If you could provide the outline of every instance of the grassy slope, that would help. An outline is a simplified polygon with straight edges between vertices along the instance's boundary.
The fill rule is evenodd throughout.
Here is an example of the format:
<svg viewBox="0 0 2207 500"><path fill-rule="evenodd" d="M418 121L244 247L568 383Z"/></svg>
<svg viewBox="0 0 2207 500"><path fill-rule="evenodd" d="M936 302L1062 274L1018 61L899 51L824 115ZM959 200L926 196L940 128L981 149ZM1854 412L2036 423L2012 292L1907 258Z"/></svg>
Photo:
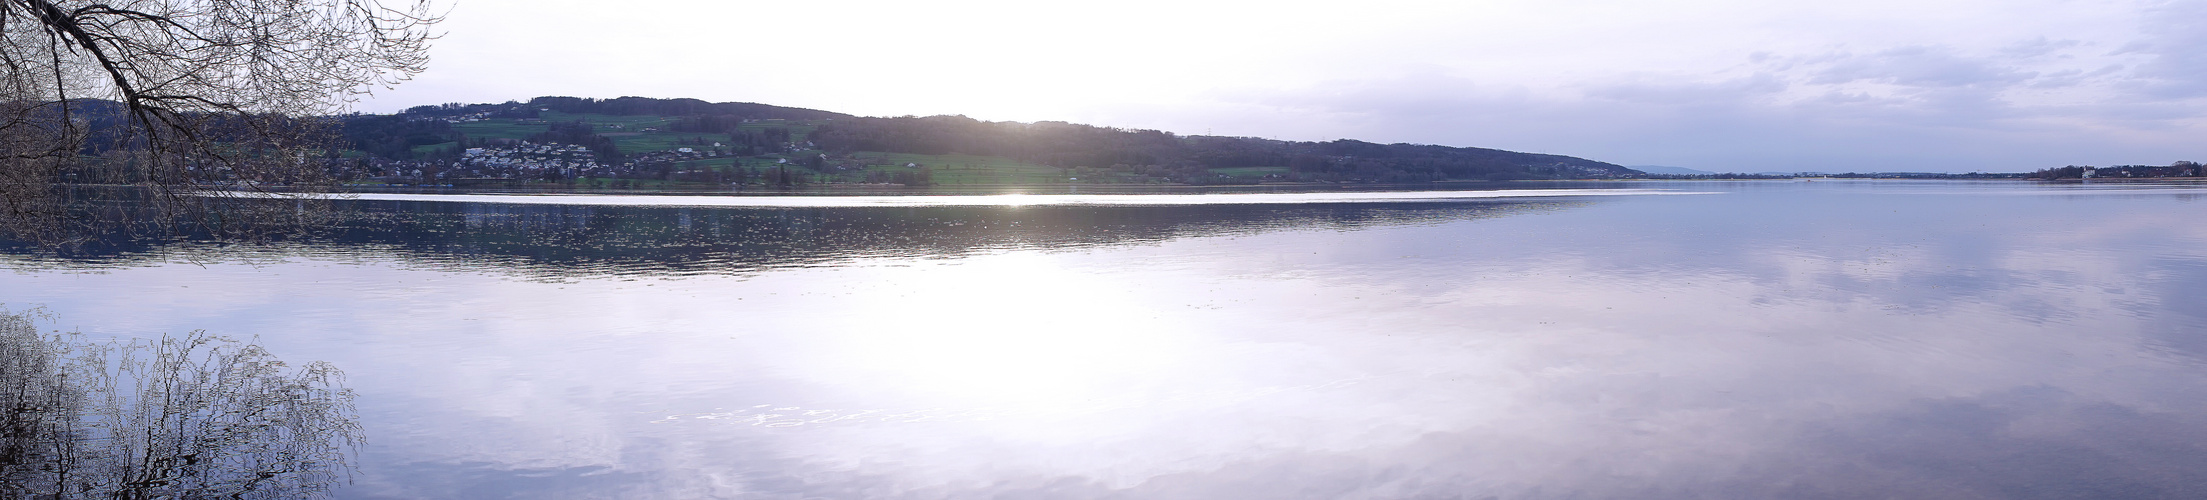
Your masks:
<svg viewBox="0 0 2207 500"><path fill-rule="evenodd" d="M970 155L925 155L900 153L860 152L853 155L870 170L890 170L905 169L904 164L915 163L928 168L935 183L950 185L990 184L1046 184L1067 182L1067 176L1062 169L999 157Z"/></svg>

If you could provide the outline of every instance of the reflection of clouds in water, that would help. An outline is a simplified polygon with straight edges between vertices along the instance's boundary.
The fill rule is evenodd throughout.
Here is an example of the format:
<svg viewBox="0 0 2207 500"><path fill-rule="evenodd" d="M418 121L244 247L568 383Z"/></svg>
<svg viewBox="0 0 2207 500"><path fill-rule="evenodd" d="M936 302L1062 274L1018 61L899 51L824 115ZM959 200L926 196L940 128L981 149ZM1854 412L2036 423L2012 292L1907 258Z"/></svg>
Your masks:
<svg viewBox="0 0 2207 500"><path fill-rule="evenodd" d="M1180 460L1130 483L1107 480L1108 470L1061 469L969 493L1025 491L1036 484L1075 484L1069 496L1196 497L1262 492L1283 497L1330 497L1343 492L1416 494L1480 492L1529 496L1851 496L1947 492L1959 496L2012 497L2045 466L2104 471L2107 464L2150 464L2173 452L2137 445L2146 434L2107 431L2092 420L2137 421L2160 427L2201 424L2201 402L2181 397L2205 386L2194 363L2153 356L2139 309L2169 310L2179 305L2134 298L2170 278L2136 271L2140 261L2033 257L2045 250L2025 245L1964 274L1996 277L1991 285L1964 283L1948 293L1916 294L1921 278L1954 267L1935 252L1847 249L1774 255L1785 279L1772 280L1731 265L1617 273L1603 260L1519 259L1398 282L1366 279L1363 269L1313 276L1291 262L1278 267L1300 279L1264 279L1264 271L1236 267L1251 279L1204 281L1211 295L1276 305L1261 338L1312 347L1310 354L1265 359L1266 366L1345 360L1376 377L1353 392L1312 395L1287 412L1296 423L1268 422L1200 429L1206 438L1235 442L1207 460L1189 460L1201 447L1169 447L1135 459ZM2016 405L2002 418L2041 426L2027 431L1978 432L1923 423L2035 389L2063 395L2060 405ZM2173 491L2167 476L2081 472L2055 478L2088 482L2087 491ZM1312 445L1326 440L1312 435L1381 422L1401 426L1336 449ZM1190 315L1197 331L1231 331L1247 317ZM962 477L954 471L868 467L903 479ZM1190 436L1160 426L1131 441L1172 444ZM1420 297L1415 306L1359 304L1356 297ZM1917 445L1913 433L1969 442L1975 446ZM2053 319L2020 313L2031 307L2064 312ZM1291 234L1252 247L1297 246ZM1497 411L1478 411L1476 401L1500 401ZM1886 444L1847 448L1830 439ZM1436 297L1433 282L1459 283ZM2086 445L2093 453L2067 454L2064 448ZM1949 474L1947 468L1977 466L1970 474ZM1048 461L1042 455L1017 455L1020 461ZM808 455L836 453L807 445ZM1320 298L1295 301L1315 289Z"/></svg>
<svg viewBox="0 0 2207 500"><path fill-rule="evenodd" d="M1777 473L1779 468L1825 473L1802 475L1793 488L1838 496L1867 496L1897 492L1921 492L1920 496L2011 498L2190 498L2205 494L2197 475L2207 469L2206 436L2197 413L2142 408L2103 401L2095 395L2048 387L2025 386L1958 398L1918 400L1895 410L1857 419L1820 422L1797 435L1793 443L1801 447L1826 451L1814 456L1781 457L1759 472ZM1855 471L1842 477L1838 471Z"/></svg>
<svg viewBox="0 0 2207 500"><path fill-rule="evenodd" d="M1979 196L2061 196L2066 197L2089 196L2124 196L2133 197L2174 196L2189 202L2193 196L2207 195L2207 188L2197 187L2164 185L2160 186L2092 185L2087 184L2038 189L2018 189L2002 186L1986 189L1952 190L1939 185L1928 189L1916 189L1889 192L1895 194L1938 196L1972 195Z"/></svg>
<svg viewBox="0 0 2207 500"><path fill-rule="evenodd" d="M610 421L586 424L629 443L648 435L664 449L613 448L617 454L573 465L631 472L693 470L697 477L746 478L760 469L806 471L717 488L676 480L651 491L676 495L729 490L763 496L867 492L861 496L916 497L1030 493L1064 497L1407 496L1444 493L1682 497L1706 494L1854 496L1894 491L1972 491L2022 470L1994 467L1963 482L1903 459L1949 464L2004 454L2043 455L2054 445L2098 440L2090 431L2044 430L2036 441L1990 434L1976 456L1895 444L1860 451L1829 442L1899 433L1949 433L1947 428L1910 427L1910 415L2037 386L2158 421L2196 423L2201 407L2169 398L2170 390L2201 387L2196 369L2140 357L2140 320L2119 305L2165 279L2134 272L2137 261L2107 262L2024 244L1964 271L1949 271L1940 244L1742 252L1768 259L1626 266L1585 255L1436 254L1331 269L1305 261L1357 250L1318 232L1190 240L1098 254L991 253L960 261L798 271L753 279L769 296L746 295L737 349L694 338L655 338L670 345L621 352L654 378L697 381L697 363L740 364L807 388L783 411L720 411L731 417L639 432ZM1121 373L1100 362L1146 351L1113 351L1104 334L1163 325L1178 334L1144 341L1191 351L1199 366L1175 361ZM928 419L903 425L769 425L828 408L898 408L835 402L921 402L892 413ZM1037 364L969 348L1018 337L1013 332L1071 336L1023 347L1075 363ZM894 343L897 335L930 325L986 326L937 346ZM1217 401L1314 378L1362 377L1352 389L1290 389L1224 404ZM678 288L635 300L670 312L692 307L665 299L725 284L660 282ZM1445 226L1365 231L1366 238L1428 238L1468 229ZM1983 285L1922 294L1920 281L1940 274L1982 278ZM960 299L1025 308L1003 320L976 319ZM2044 407L2012 410L2031 422L2075 418ZM1311 257L1251 254L1249 250L1317 248ZM941 406L930 402L1013 402L1028 406ZM912 347L937 355L898 360L885 355ZM1072 395L1137 402L1086 405ZM770 458L725 464L730 452ZM893 304L851 315L850 304ZM2031 308L2061 312L2053 317L2020 313ZM739 426L773 433L728 434ZM1038 401L1034 389L1062 389ZM1030 370L1044 377L1005 381Z"/></svg>
<svg viewBox="0 0 2207 500"><path fill-rule="evenodd" d="M1812 472L1798 483L1848 494L1906 490L1929 473L1874 453L1827 448L1813 439L1840 425L1857 434L1909 430L1872 425L1937 401L1988 397L2024 387L2053 387L2154 419L2190 422L2199 408L2169 402L2163 392L2172 385L2197 387L2198 377L2178 366L2137 365L2136 337L2080 336L2070 329L2008 318L1997 306L1954 307L1928 313L1896 313L1873 299L1851 304L1799 303L1745 311L1712 297L1753 295L1759 288L1748 280L1693 275L1694 286L1609 280L1571 262L1548 262L1518 276L1482 281L1480 288L1513 291L1504 295L1471 290L1427 303L1449 312L1369 316L1311 313L1334 320L1265 332L1267 340L1305 347L1267 350L1261 359L1211 359L1263 367L1347 361L1369 377L1350 391L1286 391L1227 410L1152 402L1137 408L1098 408L1095 415L939 410L923 437L896 430L776 435L755 443L796 459L836 465L818 483L784 484L786 494L876 480L882 496L972 495L1071 482L1083 496L1195 497L1266 492L1286 497L1328 497L1345 492L1640 495L1685 497L1716 490L1761 494L1771 474ZM1585 304L1670 304L1615 313L1587 314ZM2028 440L1989 444L1995 453L2044 453ZM1274 283L1224 282L1219 294L1254 294ZM1849 467L1870 467L1889 479L1863 484L1837 480L1859 472ZM1386 289L1355 283L1338 293L1380 296ZM1016 428L1035 419L1047 420L1054 434ZM1799 463L1799 468L1762 470L1773 463ZM1676 283L1688 277L1658 277L1653 282ZM2056 435L2053 443L2087 439Z"/></svg>
<svg viewBox="0 0 2207 500"><path fill-rule="evenodd" d="M1969 398L1917 400L1886 412L1816 420L1803 427L1775 433L1765 432L1750 418L1735 418L1714 429L1643 429L1632 432L1570 428L1607 441L1562 446L1540 434L1472 430L1426 434L1407 444L1346 453L1286 452L1211 469L1157 477L1135 487L1116 490L1085 482L1086 490L1066 498L1338 498L1478 498L1485 495L1510 498L2184 498L2198 495L2193 477L2207 465L2196 447L2161 443L2207 441L2193 417L2138 412L2050 390L2027 388ZM1047 478L1007 482L1006 490L1022 491ZM1694 434L1693 438L1670 441L1646 437L1661 434ZM2076 427L2064 423L2081 421L2111 424ZM1753 437L1747 445L1725 437Z"/></svg>
<svg viewBox="0 0 2207 500"><path fill-rule="evenodd" d="M550 284L427 267L301 259L260 268L176 265L93 274L0 276L75 304L162 304L204 316L114 321L228 323L247 331L321 331L280 349L347 366L372 409L362 412L383 451L359 496L466 496L437 485L501 485L476 492L554 497L1057 497L1064 498L1765 497L2025 497L2052 490L2111 496L2175 496L2199 472L2207 387L2198 358L2203 314L2185 306L2207 287L2207 229L2156 197L2004 197L2010 205L1937 205L1931 197L1825 199L1779 195L1631 198L1563 210L1251 213L1213 212L1159 226L1166 239L1080 239L1093 221L1031 246L957 246L959 258L857 257L842 265L678 277L607 275ZM197 296L163 295L186 284Z"/></svg>
<svg viewBox="0 0 2207 500"><path fill-rule="evenodd" d="M931 408L921 409L823 409L763 404L731 410L714 407L713 411L680 413L652 412L645 415L660 415L648 423L655 424L703 422L776 428L804 426L858 424L891 424L933 422L970 422L1019 418L1055 418L1143 408L1159 404L1199 404L1216 407L1229 406L1281 393L1331 389L1355 385L1360 379L1344 379L1321 384L1290 387L1266 387L1233 392L1182 393L1155 399L1118 398L1110 400L1086 402L1079 406L1027 407Z"/></svg>

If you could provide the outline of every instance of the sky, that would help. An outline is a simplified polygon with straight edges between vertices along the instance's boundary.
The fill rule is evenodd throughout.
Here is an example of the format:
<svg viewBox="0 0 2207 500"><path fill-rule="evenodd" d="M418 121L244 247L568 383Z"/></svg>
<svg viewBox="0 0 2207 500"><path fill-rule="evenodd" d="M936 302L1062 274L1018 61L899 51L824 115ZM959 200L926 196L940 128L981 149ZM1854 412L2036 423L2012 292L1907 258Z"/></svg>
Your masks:
<svg viewBox="0 0 2207 500"><path fill-rule="evenodd" d="M605 98L635 96L753 102L875 116L954 114L999 121L1059 121L1187 134L1436 144L1570 155L1625 165L1665 165L1712 171L2025 171L2066 165L2165 164L2207 159L2207 0L1861 0L1849 2L1523 0L1308 2L1293 1L1123 0L1109 2L881 1L734 2L670 1L461 0L439 4L449 11L428 70L407 83L362 98L359 111L390 112L421 104L495 102L550 95Z"/></svg>

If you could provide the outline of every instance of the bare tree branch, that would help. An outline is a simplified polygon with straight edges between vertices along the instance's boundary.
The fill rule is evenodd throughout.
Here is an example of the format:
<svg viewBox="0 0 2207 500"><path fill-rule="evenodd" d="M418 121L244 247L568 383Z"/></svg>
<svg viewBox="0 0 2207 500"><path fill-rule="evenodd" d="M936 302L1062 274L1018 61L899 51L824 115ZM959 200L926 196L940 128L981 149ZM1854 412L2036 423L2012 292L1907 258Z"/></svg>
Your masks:
<svg viewBox="0 0 2207 500"><path fill-rule="evenodd" d="M442 19L425 0L400 0L396 6L373 0L119 0L104 2L56 0L0 0L0 139L0 236L60 244L86 232L129 226L153 233L205 232L217 236L250 236L250 229L294 229L310 223L317 209L301 203L269 203L271 197L309 203L331 186L323 161L330 149L325 118L343 111L362 95L403 82L424 69L433 28ZM152 211L110 210L100 206L127 202L151 205ZM93 189L89 186L129 186L133 189Z"/></svg>

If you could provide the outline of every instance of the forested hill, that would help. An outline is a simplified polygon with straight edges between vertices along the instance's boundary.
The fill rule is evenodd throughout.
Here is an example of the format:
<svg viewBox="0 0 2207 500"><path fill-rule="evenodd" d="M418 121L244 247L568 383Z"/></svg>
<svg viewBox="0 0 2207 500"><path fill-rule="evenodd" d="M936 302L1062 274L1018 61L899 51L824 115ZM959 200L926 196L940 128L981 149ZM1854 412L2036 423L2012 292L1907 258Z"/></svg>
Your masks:
<svg viewBox="0 0 2207 500"><path fill-rule="evenodd" d="M714 103L693 99L537 97L524 103L424 105L391 115L353 115L344 118L344 136L358 161L346 166L349 179L376 182L431 183L441 179L506 179L567 182L617 180L637 182L995 184L1072 183L1244 184L1266 182L1418 182L1455 180L1566 179L1636 177L1642 173L1618 165L1573 157L1465 147L1373 143L1351 140L1304 142L1237 137L1193 136L1056 122L988 122L960 116L862 117L826 111L751 103Z"/></svg>
<svg viewBox="0 0 2207 500"><path fill-rule="evenodd" d="M1284 167L1287 172L1319 180L1405 182L1459 179L1593 178L1630 176L1639 173L1623 166L1566 156L1523 153L1491 149L1404 144L1379 144L1345 139L1326 142L1294 142L1242 137L1182 136L1151 130L1129 130L1056 122L989 122L958 116L882 118L859 117L826 122L811 134L811 141L832 152L879 151L937 155L954 154L1001 156L1057 166L1122 167L1165 166L1179 170Z"/></svg>

